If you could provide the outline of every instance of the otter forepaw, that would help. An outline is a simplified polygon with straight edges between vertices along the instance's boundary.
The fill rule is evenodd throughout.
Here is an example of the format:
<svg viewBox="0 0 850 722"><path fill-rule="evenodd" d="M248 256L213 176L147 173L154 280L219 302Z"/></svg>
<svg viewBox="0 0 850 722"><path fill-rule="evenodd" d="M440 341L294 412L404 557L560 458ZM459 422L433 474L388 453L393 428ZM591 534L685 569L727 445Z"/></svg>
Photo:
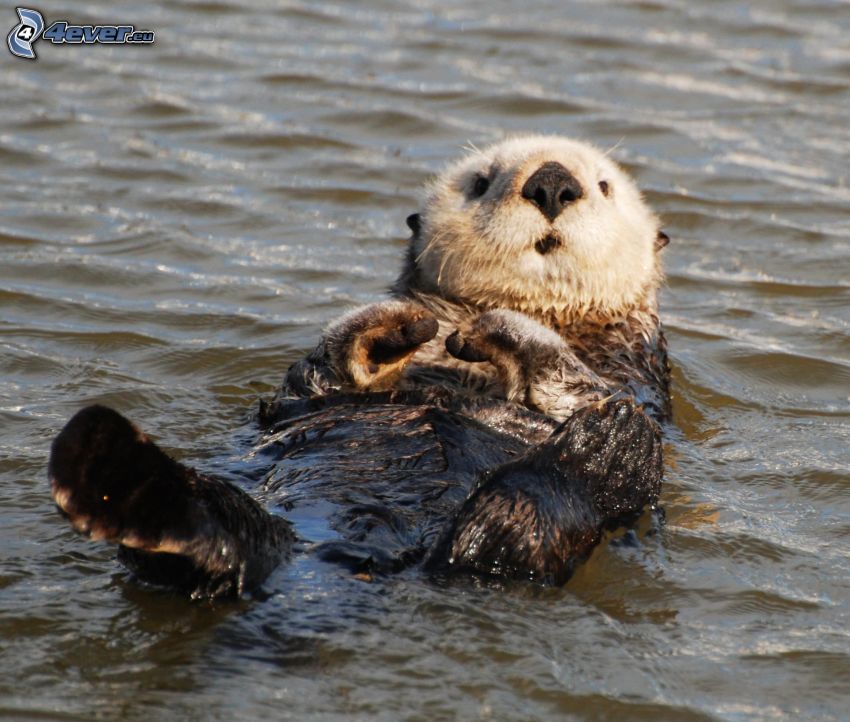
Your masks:
<svg viewBox="0 0 850 722"><path fill-rule="evenodd" d="M523 339L535 330L536 322L520 313L506 310L493 310L481 314L467 329L458 329L446 339L446 349L456 358L472 362L491 361L505 355L514 355L519 351ZM541 325L540 330L546 331Z"/></svg>
<svg viewBox="0 0 850 722"><path fill-rule="evenodd" d="M390 301L364 307L344 317L328 330L326 343L329 356L334 367L343 371L344 375L359 389L379 390L391 388L419 347L435 337L439 329L438 321L430 311L406 302L398 301Z"/></svg>
<svg viewBox="0 0 850 722"><path fill-rule="evenodd" d="M482 313L468 329L458 329L446 339L446 349L454 357L467 362L490 362L495 366L505 387L507 398L519 401L525 400L529 386L538 375L541 368L551 365L567 347L558 334L521 313L507 310L495 310Z"/></svg>

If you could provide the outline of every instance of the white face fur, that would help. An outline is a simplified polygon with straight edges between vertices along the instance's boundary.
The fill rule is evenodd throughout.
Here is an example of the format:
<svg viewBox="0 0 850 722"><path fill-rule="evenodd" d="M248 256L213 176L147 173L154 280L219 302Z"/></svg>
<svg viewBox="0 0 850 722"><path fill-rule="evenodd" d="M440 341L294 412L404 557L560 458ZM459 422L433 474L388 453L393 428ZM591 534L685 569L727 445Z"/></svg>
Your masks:
<svg viewBox="0 0 850 722"><path fill-rule="evenodd" d="M593 310L609 315L622 312L648 298L660 282L661 272L656 250L659 221L643 201L633 181L606 155L588 144L556 136L527 136L509 139L466 156L448 168L428 188L413 249L420 278L444 296L491 308L500 307L567 320ZM559 163L567 173L557 176L581 196L571 201L568 194L556 214L546 209L528 193L535 188L532 176L546 163ZM546 187L558 191L557 182Z"/></svg>

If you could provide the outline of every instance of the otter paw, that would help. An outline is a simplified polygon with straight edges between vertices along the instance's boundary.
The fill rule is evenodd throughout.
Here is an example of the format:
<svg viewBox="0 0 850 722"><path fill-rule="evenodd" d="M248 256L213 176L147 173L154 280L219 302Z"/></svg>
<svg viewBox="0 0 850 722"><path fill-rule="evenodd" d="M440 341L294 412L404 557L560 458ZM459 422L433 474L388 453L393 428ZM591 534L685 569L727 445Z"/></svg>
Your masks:
<svg viewBox="0 0 850 722"><path fill-rule="evenodd" d="M521 313L507 310L495 310L486 312L477 318L470 328L457 330L446 339L446 349L454 357L467 362L490 362L495 366L505 387L507 399L522 401L530 385L541 369L553 364L566 347L564 342L558 334Z"/></svg>
<svg viewBox="0 0 850 722"><path fill-rule="evenodd" d="M515 362L524 362L542 352L548 356L565 348L564 340L554 331L546 327L522 313L508 310L492 310L480 315L467 330L458 329L446 339L446 347L450 354L459 359L474 362L489 361L495 364Z"/></svg>
<svg viewBox="0 0 850 722"><path fill-rule="evenodd" d="M187 539L193 536L191 506L191 472L170 458L119 413L102 406L90 406L77 413L67 424L53 443L48 467L53 497L60 510L68 519L75 530L95 540L104 540L147 551L181 553Z"/></svg>
<svg viewBox="0 0 850 722"><path fill-rule="evenodd" d="M342 370L358 389L381 390L392 387L418 348L435 337L439 329L439 323L433 314L425 309L403 301L391 301L368 306L344 317L329 329L326 343L331 362L335 368Z"/></svg>

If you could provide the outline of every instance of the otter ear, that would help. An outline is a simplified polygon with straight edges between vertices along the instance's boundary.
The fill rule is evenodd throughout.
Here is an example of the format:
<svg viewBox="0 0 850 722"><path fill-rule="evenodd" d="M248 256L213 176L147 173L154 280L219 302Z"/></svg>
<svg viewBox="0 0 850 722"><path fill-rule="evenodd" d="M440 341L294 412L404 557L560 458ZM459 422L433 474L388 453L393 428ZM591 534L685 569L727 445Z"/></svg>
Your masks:
<svg viewBox="0 0 850 722"><path fill-rule="evenodd" d="M670 241L670 239L668 235L662 231L658 231L655 243L655 247L656 251L659 251L668 245Z"/></svg>
<svg viewBox="0 0 850 722"><path fill-rule="evenodd" d="M416 213L409 215L406 219L406 223L416 237L419 235L421 227L421 219L420 214Z"/></svg>

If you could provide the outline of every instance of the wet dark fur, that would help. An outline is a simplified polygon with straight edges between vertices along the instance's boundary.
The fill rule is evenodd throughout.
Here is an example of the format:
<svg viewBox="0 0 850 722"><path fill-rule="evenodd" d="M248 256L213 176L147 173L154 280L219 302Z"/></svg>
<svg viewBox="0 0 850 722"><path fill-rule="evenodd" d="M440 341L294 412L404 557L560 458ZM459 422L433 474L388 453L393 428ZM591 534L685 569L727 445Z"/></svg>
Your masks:
<svg viewBox="0 0 850 722"><path fill-rule="evenodd" d="M662 467L659 422L669 414L668 371L662 335L635 332L627 319L610 325L588 324L571 341L582 361L623 380L613 398L586 404L561 424L543 414L470 385L463 372L446 365L413 367L403 388L381 392L346 392L333 369L322 365L324 340L311 357L294 366L278 396L259 410L264 431L258 451L268 459L271 470L257 491L276 513L271 513L236 486L186 467L168 457L121 415L104 407L92 406L75 415L53 443L49 469L55 499L78 532L119 544L119 559L143 580L181 590L199 598L237 594L256 586L291 553L297 532L282 516L321 515L339 538L307 549L358 574L392 573L415 564L439 572L467 572L562 584L599 541L604 530L628 522L659 497ZM417 321L383 341L378 335L367 357L370 366L422 340L426 323ZM323 395L295 396L292 376L329 383ZM500 351L544 357L546 351L499 336ZM456 339L447 343L460 357L479 354ZM580 374L579 384L593 384Z"/></svg>
<svg viewBox="0 0 850 722"><path fill-rule="evenodd" d="M604 528L627 521L658 497L661 475L659 428L627 398L578 412L552 434L554 424L523 409L452 398L438 391L427 393L391 392L320 397L265 408L267 431L262 452L275 462L273 471L263 483L262 496L289 510L318 505L340 539L314 547L315 554L360 573L389 573L423 561L430 570L463 570L561 584L598 541ZM198 597L235 594L257 585L287 556L296 537L287 521L266 511L242 490L174 462L115 411L95 405L77 413L54 442L49 467L55 493L67 490L72 500L63 511L81 532L119 543L119 559L145 581L170 586ZM550 438L538 447L518 437L519 426L528 437ZM492 427L473 420L474 415L489 417ZM166 544L171 553L152 551ZM132 547L121 543L129 533Z"/></svg>

